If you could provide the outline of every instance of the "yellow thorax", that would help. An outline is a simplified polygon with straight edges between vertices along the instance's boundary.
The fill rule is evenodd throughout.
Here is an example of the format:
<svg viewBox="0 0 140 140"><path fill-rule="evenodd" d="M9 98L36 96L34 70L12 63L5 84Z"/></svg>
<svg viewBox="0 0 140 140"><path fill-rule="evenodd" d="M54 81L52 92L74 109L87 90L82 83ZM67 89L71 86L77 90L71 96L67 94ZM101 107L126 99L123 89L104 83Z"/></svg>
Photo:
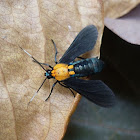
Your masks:
<svg viewBox="0 0 140 140"><path fill-rule="evenodd" d="M76 73L73 71L69 71L69 69L73 69L73 65L69 65L69 66L66 64L61 63L57 64L54 66L52 71L51 71L53 78L54 76L56 80L61 81L66 79L70 77L70 75L74 75Z"/></svg>

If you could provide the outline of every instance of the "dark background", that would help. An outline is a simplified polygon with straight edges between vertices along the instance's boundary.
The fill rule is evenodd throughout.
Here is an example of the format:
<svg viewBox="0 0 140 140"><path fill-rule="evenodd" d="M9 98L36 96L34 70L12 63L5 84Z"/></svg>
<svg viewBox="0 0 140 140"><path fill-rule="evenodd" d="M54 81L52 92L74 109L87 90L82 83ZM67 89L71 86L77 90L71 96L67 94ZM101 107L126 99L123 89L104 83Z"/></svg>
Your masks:
<svg viewBox="0 0 140 140"><path fill-rule="evenodd" d="M100 79L103 81L112 89L116 96L117 102L115 106L111 108L103 108L96 105L92 103L83 97L82 98L74 114L72 115L64 140L140 140L140 81L139 83L140 77L140 46L128 43L120 38L115 34L105 27L102 43L101 50L101 59L106 63L104 70L100 73L92 77L92 79Z"/></svg>

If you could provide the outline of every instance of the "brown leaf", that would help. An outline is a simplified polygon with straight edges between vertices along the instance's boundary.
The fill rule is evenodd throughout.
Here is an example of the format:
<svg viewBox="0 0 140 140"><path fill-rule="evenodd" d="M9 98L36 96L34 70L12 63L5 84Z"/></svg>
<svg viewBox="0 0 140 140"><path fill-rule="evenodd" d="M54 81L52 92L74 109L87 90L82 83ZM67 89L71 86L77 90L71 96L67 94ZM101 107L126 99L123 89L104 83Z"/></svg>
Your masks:
<svg viewBox="0 0 140 140"><path fill-rule="evenodd" d="M104 5L105 17L112 18L117 18L122 16L126 14L130 11L140 3L140 0L104 0Z"/></svg>
<svg viewBox="0 0 140 140"><path fill-rule="evenodd" d="M51 64L54 67L54 48L50 40L52 39L55 41L59 53L57 58L60 58L69 46L79 31L87 25L92 24L98 27L99 35L98 40L94 50L94 55L92 52L88 53L91 56L95 56L99 55L101 41L103 29L103 10L101 1L93 0L81 1L83 0L73 1L57 1L53 0L47 1L48 0L36 1L14 0L12 1L1 1L0 4L0 42L0 84L1 88L0 97L0 139L9 140L9 139L13 140L17 139L22 140L60 140L64 135L69 119L69 118L75 109L80 97L78 93L75 99L69 90L58 85L57 84L50 98L47 102L44 102L50 91L51 87L55 80L47 80L46 82L38 94L28 107L27 106L29 101L41 84L44 78L44 71L27 56L18 46L22 47L35 57L38 61Z"/></svg>
<svg viewBox="0 0 140 140"><path fill-rule="evenodd" d="M140 29L140 5L138 6L126 15L118 19L115 19L105 18L105 25L116 34L123 39L130 43L140 45L140 31L139 33Z"/></svg>

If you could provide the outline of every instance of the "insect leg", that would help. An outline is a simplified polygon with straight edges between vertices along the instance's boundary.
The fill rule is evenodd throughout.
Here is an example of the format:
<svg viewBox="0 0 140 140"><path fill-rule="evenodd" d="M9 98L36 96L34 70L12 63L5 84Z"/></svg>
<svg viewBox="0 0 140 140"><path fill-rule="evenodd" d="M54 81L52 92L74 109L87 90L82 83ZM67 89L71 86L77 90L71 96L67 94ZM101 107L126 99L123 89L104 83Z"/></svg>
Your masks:
<svg viewBox="0 0 140 140"><path fill-rule="evenodd" d="M77 57L77 58L82 59L87 59L82 57ZM95 57L99 59L99 56Z"/></svg>
<svg viewBox="0 0 140 140"><path fill-rule="evenodd" d="M53 67L46 63L42 63L38 62L42 65L45 65L51 67L49 68L53 69ZM35 61L33 60L33 62L37 62Z"/></svg>
<svg viewBox="0 0 140 140"><path fill-rule="evenodd" d="M86 58L80 57L76 57L80 59L84 59Z"/></svg>
<svg viewBox="0 0 140 140"><path fill-rule="evenodd" d="M45 101L47 101L51 95L52 92L54 87L57 83L59 81L56 81L52 86L51 91L49 95Z"/></svg>
<svg viewBox="0 0 140 140"><path fill-rule="evenodd" d="M71 88L59 82L58 82L60 85L64 87L69 89L75 98L75 95Z"/></svg>
<svg viewBox="0 0 140 140"><path fill-rule="evenodd" d="M55 48L55 63L57 64L58 63L57 60L57 53L58 53L55 42L52 40L51 40Z"/></svg>

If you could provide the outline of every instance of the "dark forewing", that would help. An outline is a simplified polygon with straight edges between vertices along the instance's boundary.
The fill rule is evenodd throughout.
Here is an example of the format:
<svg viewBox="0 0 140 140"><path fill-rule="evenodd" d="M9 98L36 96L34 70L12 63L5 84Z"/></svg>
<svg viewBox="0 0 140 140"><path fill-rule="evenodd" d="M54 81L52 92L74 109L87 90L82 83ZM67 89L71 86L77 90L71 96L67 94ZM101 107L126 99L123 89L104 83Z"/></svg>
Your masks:
<svg viewBox="0 0 140 140"><path fill-rule="evenodd" d="M59 63L65 63L67 64L71 62L77 57L84 53L88 52L88 51L92 50L96 42L98 36L98 32L96 27L94 25L90 25L86 27L82 30L80 32L70 46L59 61Z"/></svg>
<svg viewBox="0 0 140 140"><path fill-rule="evenodd" d="M80 94L85 97L89 100L93 102L98 105L102 106L103 107L110 107L114 105L115 103L115 96L111 89L101 81L99 80L87 80L72 78L70 78L68 79L64 81L63 81L65 85L69 86L70 87Z"/></svg>

